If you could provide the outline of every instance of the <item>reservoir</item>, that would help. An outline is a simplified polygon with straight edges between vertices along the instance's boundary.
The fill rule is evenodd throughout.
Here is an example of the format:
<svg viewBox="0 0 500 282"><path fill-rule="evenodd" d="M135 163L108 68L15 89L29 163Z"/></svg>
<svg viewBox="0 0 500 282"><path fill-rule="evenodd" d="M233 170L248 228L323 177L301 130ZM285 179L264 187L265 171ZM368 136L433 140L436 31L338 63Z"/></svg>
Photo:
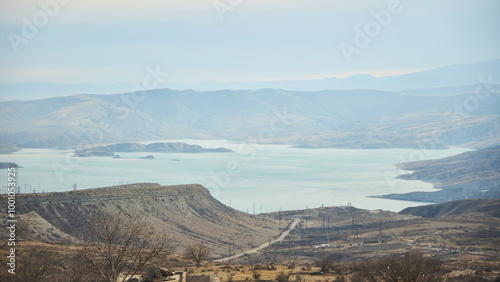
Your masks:
<svg viewBox="0 0 500 282"><path fill-rule="evenodd" d="M161 142L176 142L180 141L208 148L226 147L236 152L230 153L117 153L122 158L100 157L73 157L73 150L41 149L23 149L15 153L0 155L0 162L15 162L22 166L18 171L19 175L17 181L21 188L21 193L70 191L75 185L78 190L141 182L159 183L163 185L189 184L198 183L208 188L214 197L225 204L244 212L255 213L283 210L314 208L323 206L342 206L350 204L358 208L398 211L406 207L421 205L426 203L371 198L367 196L418 191L433 191L432 184L422 182L396 179L397 175L410 172L399 170L395 165L402 162L427 159L436 159L459 154L471 150L464 148L454 148L443 150L399 149L313 149L293 148L287 145L247 144L243 145L222 140L161 140ZM0 181L4 194L7 183L7 170L1 170ZM154 155L154 159L143 159L148 155Z"/></svg>

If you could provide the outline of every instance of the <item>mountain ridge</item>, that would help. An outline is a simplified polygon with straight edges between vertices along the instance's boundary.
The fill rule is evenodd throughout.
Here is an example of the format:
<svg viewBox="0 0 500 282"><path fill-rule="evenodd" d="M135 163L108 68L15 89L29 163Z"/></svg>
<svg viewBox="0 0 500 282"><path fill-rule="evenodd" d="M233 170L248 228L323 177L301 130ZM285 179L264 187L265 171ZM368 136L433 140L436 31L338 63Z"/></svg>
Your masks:
<svg viewBox="0 0 500 282"><path fill-rule="evenodd" d="M115 95L85 95L20 102L0 102L0 143L13 143L20 147L73 147L120 142L140 142L146 140L189 139L223 139L235 141L249 140L260 143L273 143L320 148L420 148L431 142L439 149L454 146L479 148L493 145L500 134L500 92L484 94L488 102L481 101L475 109L461 113L455 111L455 105L462 105L471 98L471 94L433 97L369 90L300 92L271 89L240 91L219 91L203 92L167 90L147 90L142 101L134 101L134 93ZM135 103L131 107L122 101L128 99Z"/></svg>
<svg viewBox="0 0 500 282"><path fill-rule="evenodd" d="M279 234L278 221L262 216L253 216L233 209L221 203L211 196L209 190L200 185L195 184L187 185L164 186L153 183L140 183L127 185L63 192L54 192L39 194L16 194L16 213L23 214L34 212L50 224L65 233L77 238L89 238L88 227L97 210L105 212L115 212L120 211L130 215L140 213L142 220L159 230L167 229L171 238L178 240L179 247L185 247L189 244L203 242L210 246L218 257L225 255L232 238L238 239L237 249L247 249L255 246L255 242L265 243L269 236L275 236ZM0 203L6 203L7 199L6 195L0 195Z"/></svg>
<svg viewBox="0 0 500 282"><path fill-rule="evenodd" d="M292 91L352 90L357 89L371 89L389 91L400 91L413 88L418 89L422 88L458 86L481 83L478 78L482 76L486 78L490 75L494 76L498 82L500 75L500 58L478 62L458 64L439 67L398 75L377 77L367 74L356 74L343 78L334 78L336 77L306 80L258 81L195 82L171 82L167 85L173 89L183 90L192 89L199 91L211 91L223 89L239 90L247 89L277 88ZM27 82L23 83L8 83L0 84L0 100L9 100L1 96L8 97L14 96L32 99L41 95L64 96L82 94L109 94L125 92L132 88L126 83L98 84L61 84L46 82ZM159 88L167 86L162 84Z"/></svg>

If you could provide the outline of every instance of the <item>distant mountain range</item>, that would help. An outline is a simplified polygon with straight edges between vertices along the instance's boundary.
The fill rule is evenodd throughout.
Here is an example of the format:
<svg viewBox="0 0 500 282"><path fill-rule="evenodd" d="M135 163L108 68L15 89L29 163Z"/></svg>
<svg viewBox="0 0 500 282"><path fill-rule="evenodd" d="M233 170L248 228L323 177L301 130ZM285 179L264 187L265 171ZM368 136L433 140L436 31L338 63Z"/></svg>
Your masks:
<svg viewBox="0 0 500 282"><path fill-rule="evenodd" d="M143 92L108 95L82 95L26 101L0 102L0 144L12 143L20 147L75 147L107 143L196 138L207 139L248 140L259 143L277 143L316 148L327 147L352 148L445 148L449 146L459 146L481 148L499 143L500 129L500 91L462 94L450 96L413 95L394 92L367 90L348 90L305 92L270 89L233 91L227 90L203 92L160 89Z"/></svg>
<svg viewBox="0 0 500 282"><path fill-rule="evenodd" d="M441 88L448 88L457 86L476 85L481 82L481 77L487 80L491 76L493 81L500 82L500 59L472 64L466 64L449 66L400 75L378 77L364 74L350 76L346 78L332 78L304 80L258 81L195 82L176 82L159 85L163 88L182 90L213 91L225 89L230 90L253 89L272 88L299 91L343 90L368 89L386 91L399 91L411 93L415 90L426 88L436 89ZM0 101L19 100L28 100L60 96L67 96L81 94L112 94L128 92L135 87L129 83L97 84L59 84L47 82L24 82L0 84Z"/></svg>
<svg viewBox="0 0 500 282"><path fill-rule="evenodd" d="M331 79L310 81L288 82L284 85L266 84L256 84L248 88L257 88L263 86L316 89L355 88L359 90L294 91L268 88L253 90L228 90L206 91L158 89L138 93L79 95L24 101L12 101L0 102L0 142L7 152L17 147L77 147L107 143L194 138L199 139L222 139L263 143L278 143L310 148L338 147L342 148L444 148L451 146L482 148L500 143L500 83L500 59L476 64L452 66L409 74L389 77L354 76L344 79ZM25 97L23 93L51 93L52 84L32 85L30 89L17 85L0 86L4 98ZM316 85L309 87L291 87L295 83ZM372 89L412 89L399 91L377 90ZM70 91L78 91L78 86Z"/></svg>

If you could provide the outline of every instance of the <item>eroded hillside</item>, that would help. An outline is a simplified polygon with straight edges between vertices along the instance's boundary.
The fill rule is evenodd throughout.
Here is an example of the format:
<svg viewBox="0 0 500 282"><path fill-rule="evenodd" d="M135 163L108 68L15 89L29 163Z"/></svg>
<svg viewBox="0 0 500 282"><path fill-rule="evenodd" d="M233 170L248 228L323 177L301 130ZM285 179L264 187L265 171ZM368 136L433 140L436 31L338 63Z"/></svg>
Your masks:
<svg viewBox="0 0 500 282"><path fill-rule="evenodd" d="M81 234L88 238L88 226L98 211L111 212L122 211L128 214L139 214L157 230L165 229L178 243L180 252L184 246L194 243L204 242L212 248L216 257L226 255L229 244L235 243L236 250L242 250L259 245L267 241L269 237L278 235L278 221L260 216L253 216L233 209L221 203L211 196L208 190L200 185L162 186L158 184L134 184L95 189L54 193L34 194L23 194L17 195L17 212L21 214L35 212L54 227L70 235L77 236ZM0 198L2 203L7 200L3 194Z"/></svg>

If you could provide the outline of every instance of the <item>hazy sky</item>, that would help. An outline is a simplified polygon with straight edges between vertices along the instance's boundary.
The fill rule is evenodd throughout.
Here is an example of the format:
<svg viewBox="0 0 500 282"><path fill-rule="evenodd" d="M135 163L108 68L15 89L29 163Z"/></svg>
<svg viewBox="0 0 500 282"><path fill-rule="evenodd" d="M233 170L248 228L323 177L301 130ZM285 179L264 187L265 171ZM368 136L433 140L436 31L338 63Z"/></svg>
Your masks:
<svg viewBox="0 0 500 282"><path fill-rule="evenodd" d="M206 81L314 78L356 73L370 73L378 75L402 73L447 65L478 62L500 57L500 1L496 0L383 0L188 0L116 0L1 0L0 5L0 83L31 81L44 81L60 83L110 83L137 80L148 66L157 66L170 73L170 81ZM340 46L350 46L352 52L348 61ZM364 33L356 42L357 28Z"/></svg>

